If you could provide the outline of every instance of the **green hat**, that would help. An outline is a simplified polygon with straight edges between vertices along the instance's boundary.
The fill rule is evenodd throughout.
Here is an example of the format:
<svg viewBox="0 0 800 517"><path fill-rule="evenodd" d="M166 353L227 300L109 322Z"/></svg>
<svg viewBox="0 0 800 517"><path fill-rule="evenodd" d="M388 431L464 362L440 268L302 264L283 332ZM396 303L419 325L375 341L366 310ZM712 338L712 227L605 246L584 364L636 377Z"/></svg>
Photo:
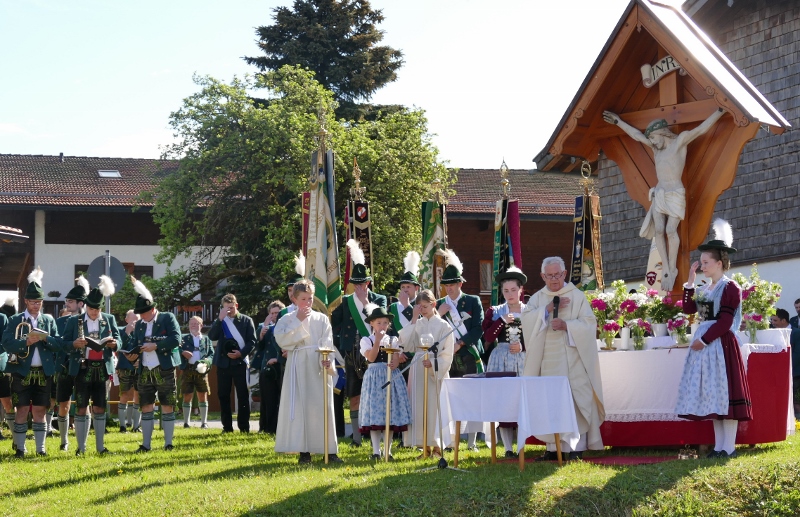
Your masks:
<svg viewBox="0 0 800 517"><path fill-rule="evenodd" d="M446 267L445 267L440 283L444 285L467 281L462 276L463 266L461 262L453 251L449 249L445 249L443 253L444 253Z"/></svg>
<svg viewBox="0 0 800 517"><path fill-rule="evenodd" d="M361 284L373 280L370 274L369 268L366 267L365 254L355 239L349 239L346 244L353 265L350 277L349 282L353 284Z"/></svg>
<svg viewBox="0 0 800 517"><path fill-rule="evenodd" d="M410 283L420 287L418 279L420 256L416 251L409 251L404 259L404 272L399 281L400 284L406 283Z"/></svg>
<svg viewBox="0 0 800 517"><path fill-rule="evenodd" d="M353 267L350 279L350 283L357 284L365 283L366 282L374 280L370 275L369 269L363 264L354 264Z"/></svg>
<svg viewBox="0 0 800 517"><path fill-rule="evenodd" d="M139 314L145 313L157 307L156 303L154 303L152 295L143 283L131 276L131 278L134 288L138 295L135 302L134 313Z"/></svg>
<svg viewBox="0 0 800 517"><path fill-rule="evenodd" d="M34 270L30 273L27 279L29 283L25 292L24 299L33 300L44 300L44 293L42 287L43 272L39 266Z"/></svg>
<svg viewBox="0 0 800 517"><path fill-rule="evenodd" d="M503 281L513 279L518 280L522 286L527 282L527 276L519 269L513 266L508 268L505 272L497 274L495 281L499 286Z"/></svg>
<svg viewBox="0 0 800 517"><path fill-rule="evenodd" d="M669 127L668 126L668 122L664 119L660 119L651 122L645 130L644 135L647 138L655 131Z"/></svg>
<svg viewBox="0 0 800 517"><path fill-rule="evenodd" d="M381 318L387 318L392 322L394 318L394 315L388 312L384 307L376 306L369 314L365 320L368 324L373 320Z"/></svg>
<svg viewBox="0 0 800 517"><path fill-rule="evenodd" d="M406 271L401 277L399 281L400 284L407 283L413 284L419 287L421 285L418 281L418 277L412 272Z"/></svg>
<svg viewBox="0 0 800 517"><path fill-rule="evenodd" d="M85 298L85 305L94 309L99 309L104 305L105 297L113 295L115 291L114 285L111 279L105 275L101 275L99 284L97 288L93 288Z"/></svg>
<svg viewBox="0 0 800 517"><path fill-rule="evenodd" d="M89 293L90 289L89 283L87 279L82 275L75 280L79 283L74 287L66 294L65 299L70 299L78 301L85 301L85 296Z"/></svg>

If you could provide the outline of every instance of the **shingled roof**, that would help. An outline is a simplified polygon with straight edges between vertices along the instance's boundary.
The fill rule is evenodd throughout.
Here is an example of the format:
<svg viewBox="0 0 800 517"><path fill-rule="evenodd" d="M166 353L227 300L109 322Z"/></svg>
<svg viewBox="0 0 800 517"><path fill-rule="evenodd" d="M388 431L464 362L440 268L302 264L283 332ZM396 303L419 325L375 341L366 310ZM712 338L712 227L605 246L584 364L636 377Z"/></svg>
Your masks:
<svg viewBox="0 0 800 517"><path fill-rule="evenodd" d="M510 199L519 199L519 208L521 216L573 216L575 197L583 192L579 184L580 175L535 171L520 169L509 169ZM448 214L494 214L496 203L502 196L501 179L497 170L476 169L459 169L457 173L456 194L448 199L447 210Z"/></svg>
<svg viewBox="0 0 800 517"><path fill-rule="evenodd" d="M129 207L137 205L140 192L151 188L155 180L177 169L179 161L143 159L32 155L0 154L0 205L32 207ZM98 171L119 171L119 177L101 177Z"/></svg>

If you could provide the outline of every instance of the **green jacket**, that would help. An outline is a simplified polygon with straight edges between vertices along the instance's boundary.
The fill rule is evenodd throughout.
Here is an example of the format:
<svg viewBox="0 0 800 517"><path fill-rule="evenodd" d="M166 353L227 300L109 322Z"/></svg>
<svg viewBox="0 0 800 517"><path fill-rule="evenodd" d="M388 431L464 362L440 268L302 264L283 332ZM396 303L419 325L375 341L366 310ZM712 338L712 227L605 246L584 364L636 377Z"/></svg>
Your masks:
<svg viewBox="0 0 800 517"><path fill-rule="evenodd" d="M67 354L69 358L68 372L70 376L77 376L80 371L81 360L85 355L85 349L76 349L73 345L74 341L78 339L78 334L79 325L83 325L84 329L84 336L88 336L89 334L84 314L69 317L66 323L64 333L62 337L63 348L63 352ZM114 351L121 345L121 340L119 330L116 324L115 317L111 314L101 312L99 319L99 338L102 339L111 336L116 340L117 345L110 347L104 347L103 354L106 371L109 375L113 375L114 371L113 355Z"/></svg>

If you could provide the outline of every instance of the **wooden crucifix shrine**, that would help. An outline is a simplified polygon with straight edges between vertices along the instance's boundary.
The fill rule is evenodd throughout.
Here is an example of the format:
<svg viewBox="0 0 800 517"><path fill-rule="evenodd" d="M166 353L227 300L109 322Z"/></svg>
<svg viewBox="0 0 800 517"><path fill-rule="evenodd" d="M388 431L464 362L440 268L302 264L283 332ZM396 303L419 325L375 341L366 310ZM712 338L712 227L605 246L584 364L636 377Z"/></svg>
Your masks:
<svg viewBox="0 0 800 517"><path fill-rule="evenodd" d="M741 152L746 142L754 137L762 124L777 134L790 125L678 7L671 4L648 0L634 0L628 7L546 147L534 160L542 170L570 170L575 157L596 161L601 150L619 166L629 196L649 211L648 216L660 217L666 229L659 251L672 291L678 292L688 276L689 254L706 239L717 199L734 181ZM669 256L674 257L673 271L668 271Z"/></svg>

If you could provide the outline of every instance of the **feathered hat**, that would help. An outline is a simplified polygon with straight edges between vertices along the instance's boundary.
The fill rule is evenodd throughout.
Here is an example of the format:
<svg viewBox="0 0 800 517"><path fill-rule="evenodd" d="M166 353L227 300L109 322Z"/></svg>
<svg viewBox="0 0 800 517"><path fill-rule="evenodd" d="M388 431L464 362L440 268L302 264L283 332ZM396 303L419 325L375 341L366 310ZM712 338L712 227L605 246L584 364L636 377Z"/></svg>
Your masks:
<svg viewBox="0 0 800 517"><path fill-rule="evenodd" d="M358 242L353 239L347 241L346 245L349 251L353 266L350 278L350 283L355 284L360 284L373 280L370 274L369 268L366 267L365 262L365 254L360 248Z"/></svg>
<svg viewBox="0 0 800 517"><path fill-rule="evenodd" d="M295 265L295 274L290 276L287 282L286 288L293 287L294 284L304 279L305 277L305 257L302 251L298 255L294 257Z"/></svg>
<svg viewBox="0 0 800 517"><path fill-rule="evenodd" d="M725 251L729 253L734 253L738 250L732 247L733 235L731 225L726 221L720 218L716 218L712 224L712 229L714 233L714 238L705 244L698 246L698 250L702 251L715 250Z"/></svg>
<svg viewBox="0 0 800 517"><path fill-rule="evenodd" d="M156 307L156 303L154 303L152 295L145 285L134 277L131 275L131 279L135 291L138 295L135 302L134 313L139 314L145 313Z"/></svg>
<svg viewBox="0 0 800 517"><path fill-rule="evenodd" d="M92 289L85 298L85 305L95 309L99 309L104 305L105 297L111 297L115 292L115 287L111 278L105 275L101 275L98 287Z"/></svg>
<svg viewBox="0 0 800 517"><path fill-rule="evenodd" d="M65 299L69 299L79 301L85 301L86 296L90 290L90 286L88 280L82 275L75 279L78 285L75 286L66 294Z"/></svg>
<svg viewBox="0 0 800 517"><path fill-rule="evenodd" d="M444 256L446 266L442 275L440 283L444 285L448 284L452 284L460 282L466 282L462 275L463 271L463 266L460 260L452 249L446 249L441 252Z"/></svg>
<svg viewBox="0 0 800 517"><path fill-rule="evenodd" d="M5 314L9 318L17 313L16 306L17 297L13 296L6 299L2 307L0 307L0 313Z"/></svg>
<svg viewBox="0 0 800 517"><path fill-rule="evenodd" d="M38 266L28 275L27 279L29 283L25 293L24 298L30 300L44 300L44 293L42 287L43 272L40 266Z"/></svg>
<svg viewBox="0 0 800 517"><path fill-rule="evenodd" d="M421 257L416 251L409 251L404 259L404 273L399 281L400 284L407 283L413 284L419 287L421 285L418 281L419 268Z"/></svg>
<svg viewBox="0 0 800 517"><path fill-rule="evenodd" d="M503 281L513 279L518 280L522 286L527 282L527 276L518 268L514 266L508 268L505 272L499 273L496 277L496 281L499 286Z"/></svg>

